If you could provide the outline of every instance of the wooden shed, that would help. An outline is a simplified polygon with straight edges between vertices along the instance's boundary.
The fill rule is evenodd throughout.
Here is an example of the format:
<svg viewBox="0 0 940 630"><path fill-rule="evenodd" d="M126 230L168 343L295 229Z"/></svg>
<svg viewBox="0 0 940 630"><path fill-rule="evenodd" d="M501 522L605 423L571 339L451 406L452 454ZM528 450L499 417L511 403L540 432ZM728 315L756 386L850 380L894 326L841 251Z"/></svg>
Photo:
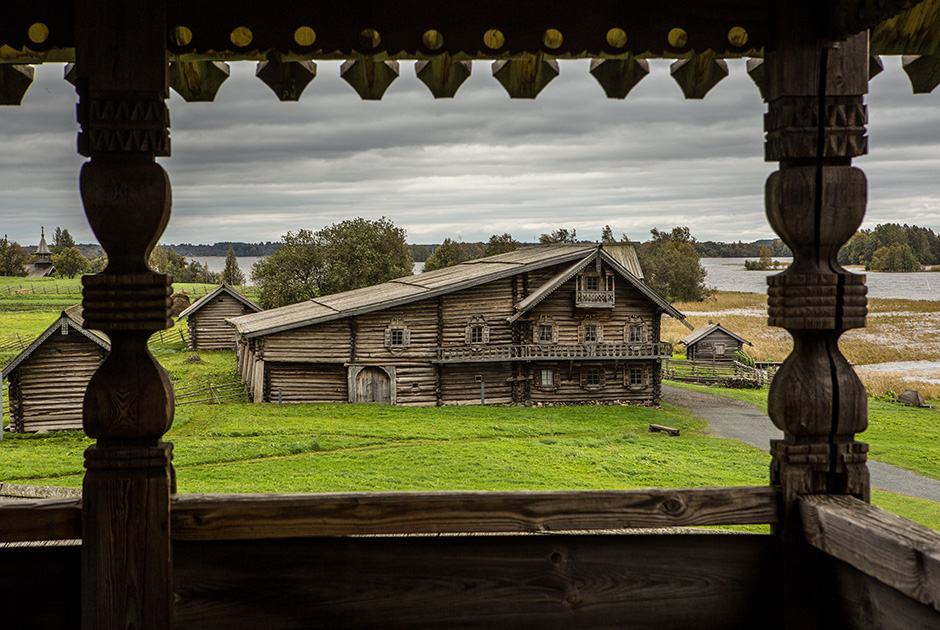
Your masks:
<svg viewBox="0 0 940 630"><path fill-rule="evenodd" d="M306 302L230 319L237 331L239 370L255 401L308 402L380 402L402 405L418 405L610 402L658 405L661 391L661 360L672 356L671 344L660 342L660 316L665 313L681 320L685 317L642 281L643 274L633 248L625 243L547 245L514 251L343 293L319 297Z"/></svg>
<svg viewBox="0 0 940 630"><path fill-rule="evenodd" d="M697 329L678 342L686 346L686 355L688 360L705 361L722 361L729 362L733 361L735 352L742 350L745 344L753 346L751 342L724 327L719 323L711 323Z"/></svg>
<svg viewBox="0 0 940 630"><path fill-rule="evenodd" d="M109 258L107 273L82 278L86 325L109 335L113 350L86 390L84 427L96 442L84 451L83 498L0 503L0 542L81 540L81 545L0 547L0 590L11 603L3 609L3 627L112 630L345 628L608 629L936 630L940 625L940 534L871 505L867 445L858 439L868 426L867 393L837 344L843 332L866 326L866 277L841 268L836 254L864 219L868 195L866 175L852 161L868 152L865 94L885 55L903 56L903 68L916 92L929 92L940 83L940 0L701 0L552 2L537 0L307 2L296 0L200 0L23 0L3 3L0 12L0 103L19 103L34 75L30 64L75 62L66 75L77 85L78 152L87 157L79 180L86 217ZM162 165L170 155L168 84L191 99L210 100L232 61L258 61L256 75L283 100L295 100L317 71L313 59L345 60L339 73L364 99L379 100L405 59L416 61L416 73L436 97L452 97L475 63L492 62L492 74L513 97L533 99L558 73L557 59L581 59L609 97L622 98L649 73L648 58L674 60L669 71L687 98L698 100L729 73L725 58L744 58L764 100L765 160L777 163L765 184L766 217L795 253L789 270L769 277L768 324L789 331L795 343L769 390L768 414L784 435L771 443L768 483L758 486L542 492L441 492L177 495L171 444L163 440L174 417L172 384L147 351L147 338L170 326L170 277L145 269L146 255L170 221L171 184ZM663 527L769 523L772 533L732 536L710 532L664 536ZM585 118L597 114L597 100L574 83ZM924 145L940 146L935 126L917 130ZM407 329L386 324L390 344L401 344ZM653 529L657 534L611 534L624 527ZM643 150L626 140L609 152ZM677 178L686 193L696 183Z"/></svg>
<svg viewBox="0 0 940 630"><path fill-rule="evenodd" d="M52 430L81 430L83 398L88 382L110 351L110 342L103 333L84 328L80 305L62 312L59 318L3 369L0 375L9 382L9 407L12 430L19 433Z"/></svg>
<svg viewBox="0 0 940 630"><path fill-rule="evenodd" d="M188 324L189 338L189 347L194 350L206 350L233 349L235 345L235 331L232 325L226 322L226 319L262 311L262 308L247 298L228 284L221 284L180 313L178 319L186 319Z"/></svg>

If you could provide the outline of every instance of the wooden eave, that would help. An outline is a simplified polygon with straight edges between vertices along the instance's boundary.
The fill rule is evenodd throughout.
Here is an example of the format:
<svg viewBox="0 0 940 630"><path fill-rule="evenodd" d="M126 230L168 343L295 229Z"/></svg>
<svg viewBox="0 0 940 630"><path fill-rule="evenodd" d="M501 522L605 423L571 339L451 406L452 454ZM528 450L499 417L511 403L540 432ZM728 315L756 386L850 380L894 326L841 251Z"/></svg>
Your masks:
<svg viewBox="0 0 940 630"><path fill-rule="evenodd" d="M0 371L0 380L4 379L24 361L51 336L66 326L71 330L78 332L107 351L110 351L110 342L104 334L97 331L92 331L84 328L82 319L79 314L81 307L71 307L60 314L59 318L42 333L26 348L22 351Z"/></svg>
<svg viewBox="0 0 940 630"><path fill-rule="evenodd" d="M772 34L779 2L768 0L664 0L655 3L619 0L587 0L583 2L482 0L461 4L436 0L412 0L406 4L377 0L318 3L307 0L230 0L223 5L207 0L167 0L167 49L170 60L193 61L349 59L368 55L373 59L427 59L447 53L454 60L507 58L536 53L552 58L623 58L629 55L652 58L682 58L709 50L718 58L757 57L774 48ZM821 14L834 41L872 28L872 54L918 55L935 53L940 32L939 0L830 0ZM74 62L76 0L6 0L0 20L0 63ZM494 48L485 45L483 34L493 29L501 32L503 44ZM49 32L40 42L30 28L39 23ZM243 27L251 37L233 42L232 32ZM314 41L296 34L302 26L312 30ZM682 29L686 36L669 38L672 29ZM743 29L745 36L729 37L731 29ZM562 37L551 38L545 34L554 28ZM441 39L424 37L430 30L439 34ZM610 29L619 29L618 36L608 36Z"/></svg>
<svg viewBox="0 0 940 630"><path fill-rule="evenodd" d="M535 247L462 263L451 267L397 279L386 283L322 297L297 304L227 319L242 337L251 338L386 309L470 288L525 272L581 259L595 248L593 244L580 245L560 245Z"/></svg>
<svg viewBox="0 0 940 630"><path fill-rule="evenodd" d="M694 331L678 342L688 346L698 342L713 332L720 330L735 339L745 344L753 346L751 342L729 330L718 323L714 323L705 326L699 329Z"/></svg>
<svg viewBox="0 0 940 630"><path fill-rule="evenodd" d="M262 311L262 308L227 284L221 284L212 291L199 299L181 312L177 319L180 320L185 318L194 313L207 304L213 299L222 293L226 293L248 308L256 312Z"/></svg>

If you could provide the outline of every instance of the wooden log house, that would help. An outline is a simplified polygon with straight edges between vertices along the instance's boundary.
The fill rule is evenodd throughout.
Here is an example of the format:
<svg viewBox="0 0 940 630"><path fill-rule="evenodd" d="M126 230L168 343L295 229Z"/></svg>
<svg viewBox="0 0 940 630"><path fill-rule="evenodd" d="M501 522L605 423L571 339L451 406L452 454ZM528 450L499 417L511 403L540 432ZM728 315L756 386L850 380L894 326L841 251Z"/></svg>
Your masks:
<svg viewBox="0 0 940 630"><path fill-rule="evenodd" d="M708 325L698 328L678 342L686 346L686 355L688 360L729 362L733 361L735 352L743 350L745 345L754 346L751 342L724 327L719 323L709 323Z"/></svg>
<svg viewBox="0 0 940 630"><path fill-rule="evenodd" d="M660 317L664 313L684 321L684 316L642 282L642 273L633 247L625 244L582 245L558 244L524 249L297 304L230 319L238 334L238 366L253 401L298 402L376 402L411 405L617 402L658 405L661 392L661 359L672 357L672 345L660 342Z"/></svg>
<svg viewBox="0 0 940 630"><path fill-rule="evenodd" d="M934 0L667 0L650 4L619 0L450 2L446 0L317 2L290 0L209 2L205 0L14 0L0 5L0 101L17 104L31 81L33 63L70 62L78 94L79 152L87 157L79 181L85 213L110 261L104 273L84 278L85 326L106 332L113 349L85 390L83 428L96 442L86 450L83 498L0 503L0 542L81 539L80 545L0 547L0 590L11 604L2 611L4 628L166 629L173 628L612 628L935 629L940 626L940 534L869 505L867 445L856 440L868 423L865 391L836 343L844 331L866 325L865 278L845 272L835 254L862 222L867 200L867 180L851 161L867 152L865 92L879 55L901 55L916 92L933 90L940 76L940 2ZM725 58L745 57L767 103L765 158L780 165L766 182L766 209L771 225L795 253L789 270L769 278L769 324L787 329L796 342L770 389L769 415L785 436L774 443L767 486L582 492L361 493L318 495L176 495L170 445L162 439L174 420L171 381L146 349L148 336L169 326L170 278L147 268L147 257L169 220L171 183L154 158L170 156L167 86L173 76L192 78L192 87L237 59L262 62L257 75L283 99L295 98L313 75L313 59L346 58L342 76L365 98L379 98L402 60L417 60L419 78L438 96L453 96L474 61L495 60L494 73L512 97L534 98L557 71L556 58L592 58L591 71L609 97L622 98L647 72L646 58L673 58L672 74L688 98L700 98L726 74ZM602 529L769 523L773 533L758 535L598 534ZM404 534L489 533L483 536L407 536ZM578 94L589 109L592 96Z"/></svg>
<svg viewBox="0 0 940 630"><path fill-rule="evenodd" d="M187 319L189 334L189 347L193 350L227 350L235 347L235 332L231 325L227 324L226 319L260 311L261 307L254 303L232 287L225 284L221 284L180 313L178 319Z"/></svg>
<svg viewBox="0 0 940 630"><path fill-rule="evenodd" d="M0 371L0 378L9 381L9 396L8 403L12 430L19 433L55 430L82 430L82 403L85 390L95 371L100 367L110 350L110 341L101 332L85 329L80 305L63 311L60 317Z"/></svg>

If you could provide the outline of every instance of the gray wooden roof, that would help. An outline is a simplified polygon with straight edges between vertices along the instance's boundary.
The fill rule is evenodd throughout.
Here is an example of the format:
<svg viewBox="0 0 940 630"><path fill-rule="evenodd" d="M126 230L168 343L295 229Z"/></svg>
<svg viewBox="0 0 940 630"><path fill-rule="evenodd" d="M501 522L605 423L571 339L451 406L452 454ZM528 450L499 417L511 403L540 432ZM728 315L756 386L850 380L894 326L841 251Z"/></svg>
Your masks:
<svg viewBox="0 0 940 630"><path fill-rule="evenodd" d="M449 267L393 280L382 284L317 298L297 304L227 319L241 336L250 338L385 309L469 288L525 272L566 263L578 263L592 259L601 251L605 261L633 278L644 293L653 299L672 315L681 319L685 318L639 280L619 262L601 250L597 243L557 244L532 247L494 256L468 261ZM632 266L629 255L623 255L622 259ZM640 274L638 263L634 269Z"/></svg>
<svg viewBox="0 0 940 630"><path fill-rule="evenodd" d="M55 333L65 330L78 332L106 350L110 352L110 341L104 333L84 328L84 321L82 315L82 309L80 305L75 305L63 311L57 320L52 324L0 371L0 380L7 377L16 367L26 359L51 336Z"/></svg>
<svg viewBox="0 0 940 630"><path fill-rule="evenodd" d="M688 346L694 344L710 334L718 330L745 344L753 346L751 342L738 335L717 323L713 323L702 327L694 331L678 342Z"/></svg>
<svg viewBox="0 0 940 630"><path fill-rule="evenodd" d="M184 319L207 304L214 298L223 293L228 294L251 310L258 312L263 310L261 307L253 302L229 285L223 283L210 292L198 299L192 304L181 312L177 319Z"/></svg>

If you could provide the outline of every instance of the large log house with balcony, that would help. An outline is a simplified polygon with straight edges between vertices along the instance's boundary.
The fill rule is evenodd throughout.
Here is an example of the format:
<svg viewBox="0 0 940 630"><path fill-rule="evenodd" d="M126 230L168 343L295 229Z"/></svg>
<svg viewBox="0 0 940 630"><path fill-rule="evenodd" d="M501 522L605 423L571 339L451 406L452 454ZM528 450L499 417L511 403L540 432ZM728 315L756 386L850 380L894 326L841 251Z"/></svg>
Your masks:
<svg viewBox="0 0 940 630"><path fill-rule="evenodd" d="M402 405L575 403L593 401L658 405L661 393L661 359L672 357L672 345L660 341L660 317L664 313L684 321L684 316L642 281L642 272L633 248L625 244L556 244L523 249L344 293L320 297L306 302L228 319L237 329L238 367L254 401L307 402L379 402Z"/></svg>

